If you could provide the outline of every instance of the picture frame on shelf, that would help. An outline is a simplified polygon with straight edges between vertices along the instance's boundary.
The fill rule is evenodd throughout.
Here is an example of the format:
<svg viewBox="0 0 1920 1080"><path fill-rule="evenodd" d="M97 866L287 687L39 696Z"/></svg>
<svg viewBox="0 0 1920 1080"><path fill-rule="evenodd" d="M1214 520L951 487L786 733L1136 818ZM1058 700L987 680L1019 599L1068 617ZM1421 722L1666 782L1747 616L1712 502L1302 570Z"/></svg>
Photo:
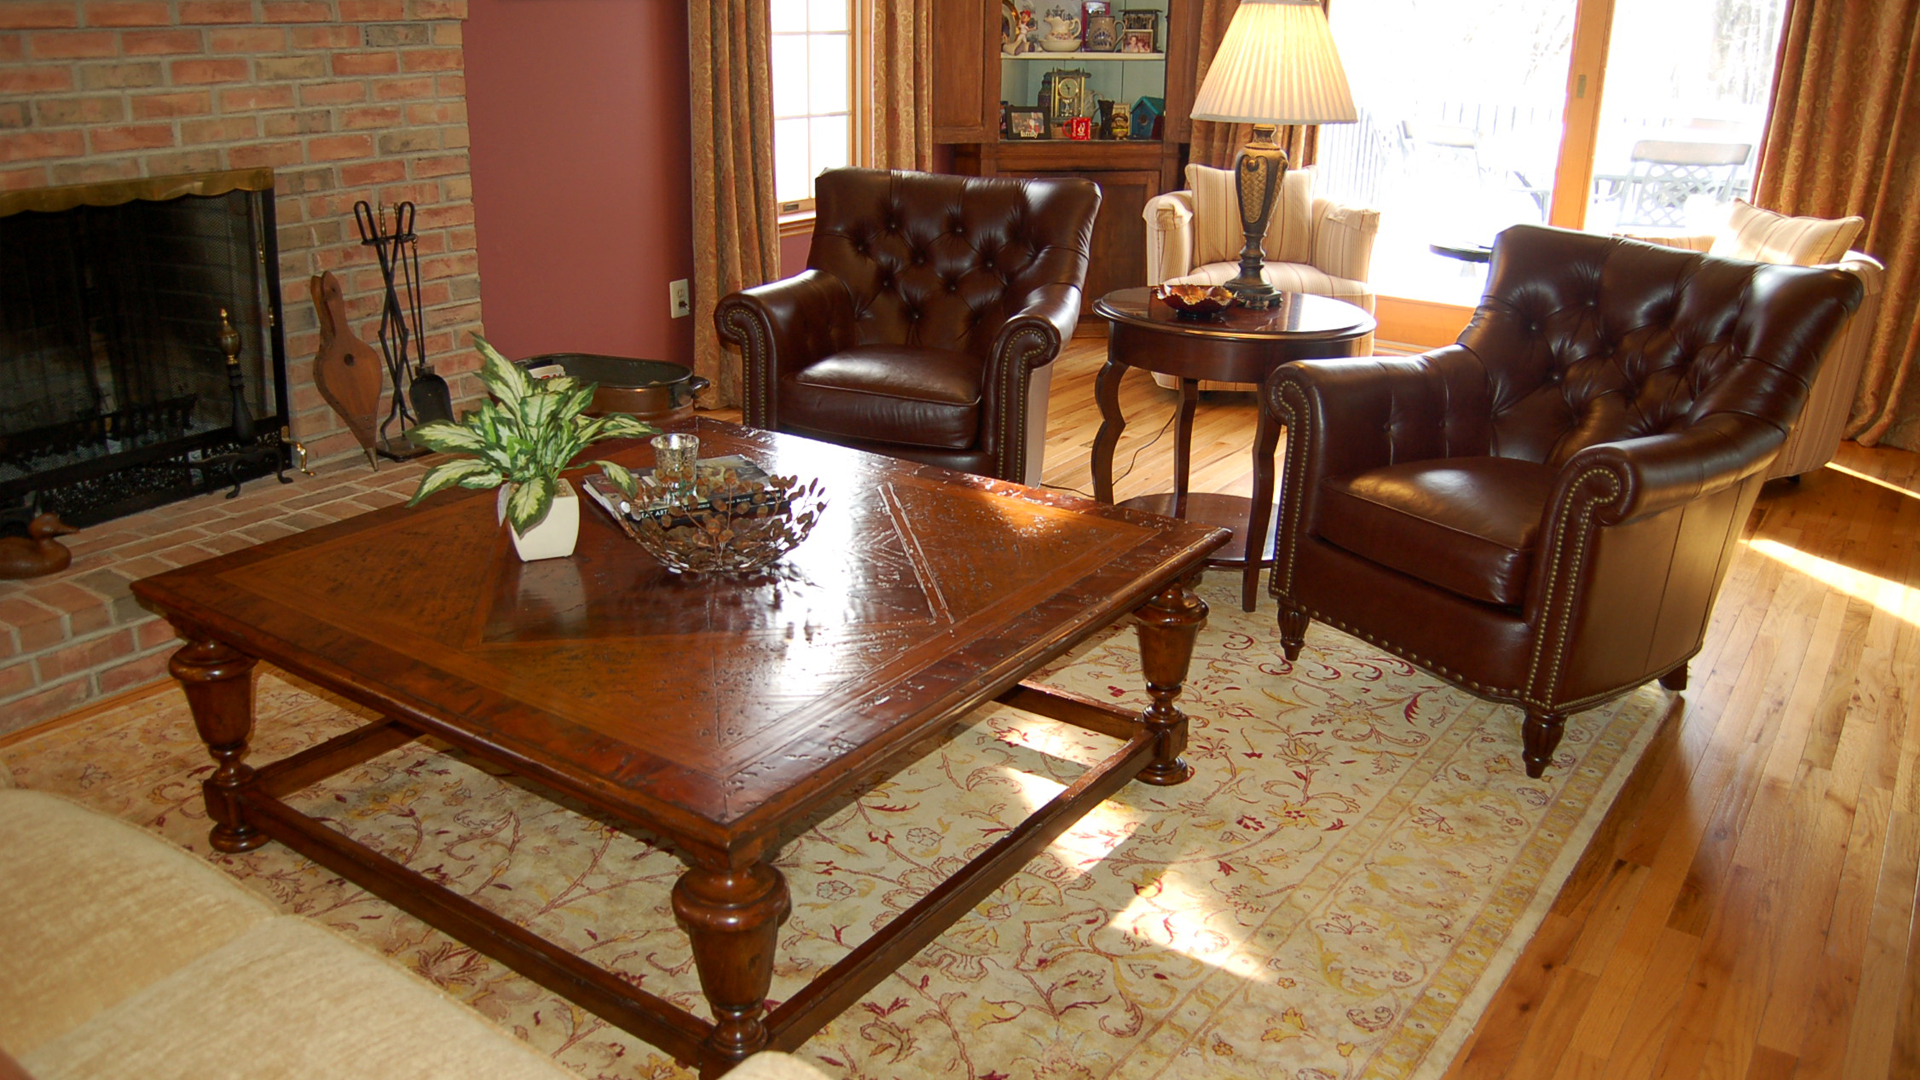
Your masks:
<svg viewBox="0 0 1920 1080"><path fill-rule="evenodd" d="M1119 24L1122 30L1145 30L1154 34L1156 47L1153 51L1157 51L1157 36L1160 12L1156 9L1148 9L1130 8L1119 11Z"/></svg>
<svg viewBox="0 0 1920 1080"><path fill-rule="evenodd" d="M1120 45L1118 51L1125 54L1153 54L1157 52L1154 31L1146 29L1128 28L1121 31Z"/></svg>
<svg viewBox="0 0 1920 1080"><path fill-rule="evenodd" d="M1024 141L1043 140L1049 138L1049 118L1045 109L1035 106L1008 105L1005 110L1005 137L1011 141Z"/></svg>

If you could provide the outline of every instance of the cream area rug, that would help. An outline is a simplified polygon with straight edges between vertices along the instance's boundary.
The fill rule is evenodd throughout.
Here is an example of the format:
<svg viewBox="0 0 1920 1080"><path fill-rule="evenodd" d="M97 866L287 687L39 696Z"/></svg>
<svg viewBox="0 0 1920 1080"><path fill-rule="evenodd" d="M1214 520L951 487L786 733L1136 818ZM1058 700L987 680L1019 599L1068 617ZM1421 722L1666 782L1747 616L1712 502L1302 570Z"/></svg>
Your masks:
<svg viewBox="0 0 1920 1080"><path fill-rule="evenodd" d="M1191 717L1193 781L1170 789L1131 784L798 1052L833 1076L1015 1078L1424 1078L1442 1073L1555 895L1672 700L1654 687L1574 717L1545 780L1524 777L1517 710L1485 704L1351 638L1316 625L1297 664L1280 657L1272 610L1239 611L1236 575L1214 574L1201 590L1211 607L1181 704ZM646 988L706 1016L686 941L673 924L668 892L681 867L672 855L434 743L414 743L306 791L303 809ZM390 957L589 1078L691 1077L663 1054L275 844L237 857L209 853L198 782L211 770L180 693L172 687L0 749L19 786L61 792L159 832L279 903ZM789 843L778 860L794 897L772 993L784 998L1048 798L1111 745L1101 738L1000 707L979 711L918 762ZM254 762L272 760L364 721L354 708L280 674L261 674ZM1144 707L1132 630L1124 624L1091 641L1044 673L1047 683Z"/></svg>

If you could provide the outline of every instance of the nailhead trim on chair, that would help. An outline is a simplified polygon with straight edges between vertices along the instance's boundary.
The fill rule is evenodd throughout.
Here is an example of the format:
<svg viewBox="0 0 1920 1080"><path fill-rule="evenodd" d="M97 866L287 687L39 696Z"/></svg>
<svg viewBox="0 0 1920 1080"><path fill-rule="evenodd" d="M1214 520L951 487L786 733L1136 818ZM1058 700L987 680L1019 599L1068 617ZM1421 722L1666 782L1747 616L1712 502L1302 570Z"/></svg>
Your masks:
<svg viewBox="0 0 1920 1080"><path fill-rule="evenodd" d="M1543 654L1548 634L1538 635L1529 669L1533 677L1529 690L1530 700L1542 700L1541 708L1552 708L1543 700L1556 684L1565 656L1566 639L1570 631L1570 612L1555 606L1559 587L1562 580L1561 562L1565 549L1568 516L1572 516L1578 531L1572 564L1576 568L1584 564L1585 551L1593 528L1593 511L1597 506L1614 501L1620 496L1623 486L1615 472L1605 468L1592 468L1578 475L1573 484L1574 489L1582 488L1591 477L1602 477L1608 482L1606 497L1588 497L1569 515L1563 516L1556 534L1541 610L1546 626L1553 628L1554 640L1551 656L1551 670L1543 686L1540 679Z"/></svg>
<svg viewBox="0 0 1920 1080"><path fill-rule="evenodd" d="M758 362L768 358L770 353L770 332L745 305L728 305L721 312L724 327L729 332L722 335L741 347L747 361L744 371L764 370L766 365ZM772 378L749 379L749 398L743 419L750 424L769 430L776 429L777 419L773 414L769 384Z"/></svg>
<svg viewBox="0 0 1920 1080"><path fill-rule="evenodd" d="M1003 478L1017 482L1024 482L1025 474L1028 381L1033 369L1032 358L1044 354L1049 346L1047 335L1038 328L1024 327L1015 331L1007 342L1006 351L1008 358L1002 373L1007 404L1018 408L1001 408L999 420L1003 429L996 440L995 455L996 472ZM1022 350L1016 344L1022 338L1032 339L1032 345Z"/></svg>

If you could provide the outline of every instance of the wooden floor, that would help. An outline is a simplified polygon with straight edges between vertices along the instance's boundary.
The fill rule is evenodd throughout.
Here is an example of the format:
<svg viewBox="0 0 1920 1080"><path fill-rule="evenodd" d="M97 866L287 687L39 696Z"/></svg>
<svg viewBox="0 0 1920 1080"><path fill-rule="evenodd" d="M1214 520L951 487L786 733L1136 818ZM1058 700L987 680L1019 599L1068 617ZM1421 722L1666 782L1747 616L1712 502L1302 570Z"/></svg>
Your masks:
<svg viewBox="0 0 1920 1080"><path fill-rule="evenodd" d="M1920 877L1920 494L1920 454L1843 444L1835 463L1794 485L1779 480L1766 486L1719 601L1707 642L1660 732L1546 921L1449 1072L1447 1080L1563 1080L1715 1077L1730 1080L1920 1078L1916 884ZM1088 451L1100 421L1091 394L1105 342L1082 339L1056 363L1044 481L1089 492ZM1251 482L1252 395L1204 395L1194 441L1194 489L1246 492ZM1172 431L1159 436L1176 396L1129 371L1121 396L1130 424L1115 460L1117 476L1140 451L1133 471L1115 485L1120 499L1169 487Z"/></svg>

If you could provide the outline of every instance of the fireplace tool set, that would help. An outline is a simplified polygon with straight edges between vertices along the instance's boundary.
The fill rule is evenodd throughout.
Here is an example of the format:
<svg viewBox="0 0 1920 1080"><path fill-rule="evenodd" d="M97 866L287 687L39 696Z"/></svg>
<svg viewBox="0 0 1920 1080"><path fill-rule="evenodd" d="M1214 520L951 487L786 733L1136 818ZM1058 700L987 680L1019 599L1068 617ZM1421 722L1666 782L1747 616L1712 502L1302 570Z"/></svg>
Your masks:
<svg viewBox="0 0 1920 1080"><path fill-rule="evenodd" d="M404 460L429 452L404 437L409 428L424 423L453 419L450 388L427 360L422 309L418 239L414 226L416 207L412 201L400 202L392 210L392 231L387 231L387 213L362 200L356 203L355 214L363 244L375 249L385 289L381 320L376 333L392 388L391 402L372 448L389 459ZM398 430L390 436L388 428L398 420Z"/></svg>

